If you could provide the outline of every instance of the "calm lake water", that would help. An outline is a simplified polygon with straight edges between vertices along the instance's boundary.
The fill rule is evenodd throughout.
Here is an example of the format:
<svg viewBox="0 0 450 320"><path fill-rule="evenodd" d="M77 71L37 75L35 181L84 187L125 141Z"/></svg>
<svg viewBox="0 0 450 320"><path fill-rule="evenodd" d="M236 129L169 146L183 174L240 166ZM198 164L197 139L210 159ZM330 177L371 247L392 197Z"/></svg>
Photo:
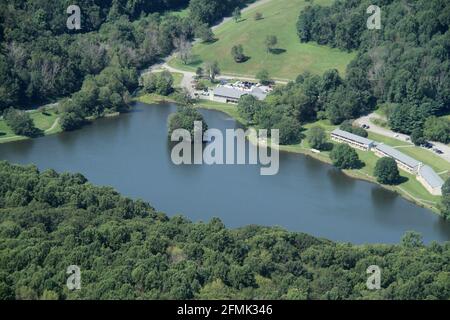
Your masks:
<svg viewBox="0 0 450 320"><path fill-rule="evenodd" d="M419 207L376 185L347 177L331 166L302 155L285 153L280 153L280 172L274 176L260 176L259 166L250 165L228 166L176 166L171 161L166 127L168 115L176 109L176 105L166 104L150 106L138 103L132 112L116 118L99 120L81 130L32 140L0 145L0 158L15 163L26 164L33 163L42 169L52 168L60 172L65 171L82 173L94 184L112 186L125 195L147 201L158 210L171 215L182 214L194 221L207 221L214 217L220 217L228 227L238 227L250 224L270 226L280 226L292 231L299 231L334 240L356 243L376 242L389 243L398 242L406 231L414 230L423 234L425 240L450 240L450 224L427 210ZM203 114L210 128L226 129L239 127L236 122L223 113L204 110Z"/></svg>

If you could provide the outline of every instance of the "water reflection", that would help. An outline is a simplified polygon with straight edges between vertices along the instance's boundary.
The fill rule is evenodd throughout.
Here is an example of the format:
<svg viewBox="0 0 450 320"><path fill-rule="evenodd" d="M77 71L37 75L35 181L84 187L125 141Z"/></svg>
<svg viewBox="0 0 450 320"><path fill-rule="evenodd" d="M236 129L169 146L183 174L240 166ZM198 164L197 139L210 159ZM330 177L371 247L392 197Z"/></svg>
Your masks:
<svg viewBox="0 0 450 320"><path fill-rule="evenodd" d="M261 176L259 165L175 166L170 159L171 150L167 135L167 117L177 108L172 104L150 106L138 104L133 111L116 118L98 120L82 130L32 140L0 145L0 158L22 164L35 163L40 169L53 168L58 171L80 172L95 184L112 186L127 196L146 200L159 210L171 215L182 213L194 221L207 221L218 215L230 228L251 224L272 226L277 225L293 231L300 231L331 239L356 243L375 242L398 242L406 231L415 230L422 233L426 240L450 240L450 224L429 212L373 184L349 178L331 166L302 155L287 153L280 153L280 174L273 176ZM221 130L239 128L238 124L222 113L204 110L203 114L210 128L216 128Z"/></svg>

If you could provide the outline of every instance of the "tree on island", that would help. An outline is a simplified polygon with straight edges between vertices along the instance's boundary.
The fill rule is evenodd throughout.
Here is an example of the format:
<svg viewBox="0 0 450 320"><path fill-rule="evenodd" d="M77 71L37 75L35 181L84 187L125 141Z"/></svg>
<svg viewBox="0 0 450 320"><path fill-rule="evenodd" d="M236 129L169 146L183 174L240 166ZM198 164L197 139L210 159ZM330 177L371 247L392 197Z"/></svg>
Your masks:
<svg viewBox="0 0 450 320"><path fill-rule="evenodd" d="M241 11L239 7L236 7L233 12L233 19L234 19L236 23L240 21L241 17Z"/></svg>
<svg viewBox="0 0 450 320"><path fill-rule="evenodd" d="M400 179L400 175L398 167L396 162L393 158L387 157L383 157L377 161L374 172L374 176L376 177L378 182L384 184L389 185L393 185L399 183Z"/></svg>
<svg viewBox="0 0 450 320"><path fill-rule="evenodd" d="M325 149L325 148L327 144L327 138L325 130L320 126L314 126L308 131L307 136L307 142L309 143L310 147L316 149L321 150Z"/></svg>
<svg viewBox="0 0 450 320"><path fill-rule="evenodd" d="M184 129L190 132L192 140L193 142L194 134L195 122L200 120L203 124L202 129L203 134L208 128L208 127L202 115L198 110L191 106L179 106L176 112L170 115L168 121L168 126L169 138L175 130L180 129Z"/></svg>
<svg viewBox="0 0 450 320"><path fill-rule="evenodd" d="M235 62L239 63L244 61L245 60L245 56L243 47L240 43L239 45L232 46L231 53Z"/></svg>
<svg viewBox="0 0 450 320"><path fill-rule="evenodd" d="M275 47L277 45L278 41L277 37L274 35L268 35L265 40L265 43L266 49L268 53L272 52L272 51Z"/></svg>
<svg viewBox="0 0 450 320"><path fill-rule="evenodd" d="M346 144L338 144L333 147L333 149L330 154L330 157L332 161L334 166L340 169L354 169L359 168L362 164L355 150Z"/></svg>

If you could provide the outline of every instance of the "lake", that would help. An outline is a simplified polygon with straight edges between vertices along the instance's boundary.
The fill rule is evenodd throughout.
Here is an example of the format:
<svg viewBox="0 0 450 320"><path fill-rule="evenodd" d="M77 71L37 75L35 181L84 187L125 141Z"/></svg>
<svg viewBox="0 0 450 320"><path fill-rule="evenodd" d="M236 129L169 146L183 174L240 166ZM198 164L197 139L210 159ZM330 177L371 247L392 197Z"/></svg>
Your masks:
<svg viewBox="0 0 450 320"><path fill-rule="evenodd" d="M208 165L177 166L172 163L170 156L171 149L167 137L167 118L177 107L173 104L148 105L137 103L132 112L113 118L98 120L81 130L35 139L0 145L0 159L21 164L35 164L41 169L53 168L57 171L81 172L94 184L111 186L123 194L132 198L145 200L158 210L170 215L183 214L193 221L208 221L213 217L218 217L229 227L233 228L251 224L282 227L292 231L298 231L333 240L357 243L397 243L406 231L413 230L421 233L427 242L432 240L445 241L450 240L450 224L428 210L421 208L374 184L349 178L331 166L300 154L280 153L280 169L278 175L261 177L258 165ZM221 112L202 110L208 126L222 130L239 127L238 123Z"/></svg>

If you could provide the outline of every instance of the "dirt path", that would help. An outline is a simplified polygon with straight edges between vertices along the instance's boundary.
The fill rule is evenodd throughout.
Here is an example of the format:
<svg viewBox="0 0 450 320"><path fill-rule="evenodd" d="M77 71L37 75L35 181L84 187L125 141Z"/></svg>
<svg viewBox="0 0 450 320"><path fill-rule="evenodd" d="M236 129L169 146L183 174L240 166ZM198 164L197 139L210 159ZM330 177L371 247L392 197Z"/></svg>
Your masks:
<svg viewBox="0 0 450 320"><path fill-rule="evenodd" d="M48 133L54 130L57 125L58 125L60 118L59 116L58 119L57 117L51 127L45 130L44 133Z"/></svg>

